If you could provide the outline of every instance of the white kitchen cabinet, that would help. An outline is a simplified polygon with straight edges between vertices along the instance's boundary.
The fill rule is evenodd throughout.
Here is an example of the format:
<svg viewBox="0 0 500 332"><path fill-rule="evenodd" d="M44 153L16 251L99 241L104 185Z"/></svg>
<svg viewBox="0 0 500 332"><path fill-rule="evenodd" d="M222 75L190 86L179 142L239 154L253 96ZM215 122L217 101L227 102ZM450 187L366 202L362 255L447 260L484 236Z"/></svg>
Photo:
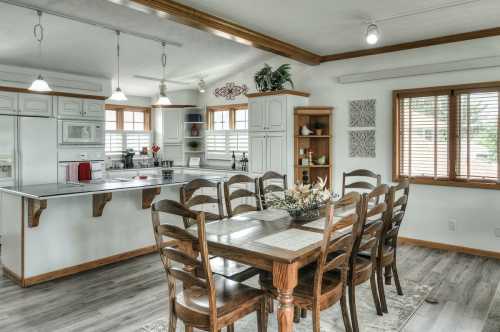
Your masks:
<svg viewBox="0 0 500 332"><path fill-rule="evenodd" d="M183 116L184 116L183 110L179 109L174 109L170 110L166 110L162 111L163 113L163 144L170 144L181 143L183 139L184 120Z"/></svg>
<svg viewBox="0 0 500 332"><path fill-rule="evenodd" d="M82 117L83 107L83 100L78 98L68 97L58 97L58 117L61 118L79 119Z"/></svg>
<svg viewBox="0 0 500 332"><path fill-rule="evenodd" d="M249 109L248 116L248 122L249 131L266 131L266 100L264 96L259 98L253 98L249 99L248 108Z"/></svg>
<svg viewBox="0 0 500 332"><path fill-rule="evenodd" d="M17 114L18 110L18 94L13 92L6 92L0 91L0 114L4 114L11 115Z"/></svg>
<svg viewBox="0 0 500 332"><path fill-rule="evenodd" d="M266 147L266 142L267 138L265 133L256 133L250 135L249 140L249 173L262 174L266 172L266 165L268 157Z"/></svg>
<svg viewBox="0 0 500 332"><path fill-rule="evenodd" d="M84 118L99 120L104 120L105 116L105 102L102 100L84 99L83 102L83 114Z"/></svg>
<svg viewBox="0 0 500 332"><path fill-rule="evenodd" d="M53 97L49 95L32 94L26 93L20 93L19 96L19 115L26 116L32 116L51 117L53 114L53 107L52 105L53 101Z"/></svg>
<svg viewBox="0 0 500 332"><path fill-rule="evenodd" d="M256 133L251 135L249 139L249 145L250 173L255 174L263 174L268 171L274 171L282 174L286 173L287 164L286 141L285 133L275 132L272 133Z"/></svg>
<svg viewBox="0 0 500 332"><path fill-rule="evenodd" d="M286 95L271 95L269 96L255 97L249 99L249 131L286 131L287 115L287 99Z"/></svg>

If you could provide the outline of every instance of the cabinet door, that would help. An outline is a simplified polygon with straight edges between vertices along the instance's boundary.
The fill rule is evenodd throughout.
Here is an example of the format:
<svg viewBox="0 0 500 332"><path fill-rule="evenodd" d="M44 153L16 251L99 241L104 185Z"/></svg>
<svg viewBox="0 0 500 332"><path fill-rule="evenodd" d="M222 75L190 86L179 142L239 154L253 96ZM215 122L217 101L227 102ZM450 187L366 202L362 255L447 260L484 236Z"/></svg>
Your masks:
<svg viewBox="0 0 500 332"><path fill-rule="evenodd" d="M282 174L286 173L287 158L286 149L286 141L284 133L268 133L266 138L267 152L267 156L266 171L274 171Z"/></svg>
<svg viewBox="0 0 500 332"><path fill-rule="evenodd" d="M81 118L83 113L83 102L81 99L68 97L58 97L58 118Z"/></svg>
<svg viewBox="0 0 500 332"><path fill-rule="evenodd" d="M249 169L250 173L254 173L261 174L265 173L267 171L266 166L267 155L266 152L266 134L262 133L258 133L249 137Z"/></svg>
<svg viewBox="0 0 500 332"><path fill-rule="evenodd" d="M248 113L248 125L249 131L262 131L266 130L266 97L259 97L257 98L253 98L249 100Z"/></svg>
<svg viewBox="0 0 500 332"><path fill-rule="evenodd" d="M267 109L266 114L267 118L266 119L266 130L275 131L282 131L286 130L286 96L267 96L266 109Z"/></svg>
<svg viewBox="0 0 500 332"><path fill-rule="evenodd" d="M0 114L17 114L18 110L18 95L17 93L9 92L4 92L0 91Z"/></svg>
<svg viewBox="0 0 500 332"><path fill-rule="evenodd" d="M52 106L52 96L47 95L29 94L23 93L19 95L19 109L20 115L33 116L37 116L50 117L53 115Z"/></svg>
<svg viewBox="0 0 500 332"><path fill-rule="evenodd" d="M179 143L182 141L183 127L184 126L183 119L183 115L182 110L167 110L163 112L163 131L164 143L170 144L173 143Z"/></svg>
<svg viewBox="0 0 500 332"><path fill-rule="evenodd" d="M83 101L83 116L86 118L98 120L104 120L105 114L104 107L105 104L103 100L98 100L86 99L84 100Z"/></svg>

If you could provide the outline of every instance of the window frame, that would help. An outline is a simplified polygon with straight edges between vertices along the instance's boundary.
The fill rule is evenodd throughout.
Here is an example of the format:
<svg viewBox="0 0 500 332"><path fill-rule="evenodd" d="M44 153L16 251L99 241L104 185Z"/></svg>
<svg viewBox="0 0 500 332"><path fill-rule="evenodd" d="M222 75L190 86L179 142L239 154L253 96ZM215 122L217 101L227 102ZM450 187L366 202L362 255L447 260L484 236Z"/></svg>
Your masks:
<svg viewBox="0 0 500 332"><path fill-rule="evenodd" d="M225 111L229 111L229 129L223 129L226 130L248 130L248 113L247 114L247 129L236 129L236 110L242 110L246 109L248 111L248 106L247 102L242 104L233 104L214 106L207 106L207 130L213 130L214 121L213 117L215 112Z"/></svg>
<svg viewBox="0 0 500 332"><path fill-rule="evenodd" d="M459 93L490 92L496 90L499 94L499 103L500 105L500 81L490 82L432 87L412 89L396 90L393 91L393 150L392 175L393 181L398 182L404 179L409 179L411 183L417 184L432 185L500 190L500 176L496 181L476 179L472 180L457 178L456 169L458 161L458 117L460 116L459 101ZM416 97L433 96L447 94L449 98L448 117L448 156L449 160L448 165L448 177L445 179L438 179L431 177L413 176L409 177L400 174L400 102L401 98ZM499 105L497 127L497 169L500 174L500 107Z"/></svg>
<svg viewBox="0 0 500 332"><path fill-rule="evenodd" d="M151 132L151 108L149 107L131 106L127 105L105 104L105 111L108 110L116 111L117 119L117 126L115 131L124 131L124 111L135 112L140 112L144 113L144 132ZM129 131L136 131L134 130L126 130ZM136 132L141 132L140 130ZM106 118L105 121L106 123Z"/></svg>

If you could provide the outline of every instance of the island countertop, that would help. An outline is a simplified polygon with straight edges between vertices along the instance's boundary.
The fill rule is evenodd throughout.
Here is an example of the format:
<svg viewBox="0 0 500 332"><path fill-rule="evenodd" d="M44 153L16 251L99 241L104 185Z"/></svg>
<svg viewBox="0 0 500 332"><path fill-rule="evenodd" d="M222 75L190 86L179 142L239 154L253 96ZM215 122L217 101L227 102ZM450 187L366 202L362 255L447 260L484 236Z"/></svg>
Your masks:
<svg viewBox="0 0 500 332"><path fill-rule="evenodd" d="M37 185L15 186L0 188L0 192L2 192L18 196L41 200L53 198L86 195L90 195L98 193L107 193L121 191L137 190L167 186L172 186L181 185L196 179L202 178L214 181L220 181L224 177L213 175L200 175L174 174L172 178L168 179L161 177L149 177L146 179L122 179L118 178L114 179L107 179L95 181L90 181L75 183L58 184L54 183Z"/></svg>

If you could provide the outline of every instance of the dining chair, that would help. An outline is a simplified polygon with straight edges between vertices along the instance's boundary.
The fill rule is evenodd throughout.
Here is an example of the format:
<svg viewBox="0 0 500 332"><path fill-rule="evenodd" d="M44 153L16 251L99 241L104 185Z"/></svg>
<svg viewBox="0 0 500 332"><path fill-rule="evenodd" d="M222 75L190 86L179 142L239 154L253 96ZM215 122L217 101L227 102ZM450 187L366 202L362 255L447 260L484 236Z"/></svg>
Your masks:
<svg viewBox="0 0 500 332"><path fill-rule="evenodd" d="M223 202L221 183L210 181L206 179L195 179L182 186L180 190L180 202L191 210L197 212L204 212L206 222L211 222L224 219ZM258 274L259 270L244 264L218 256L210 256L210 260L213 272L235 281L242 282ZM195 219L183 218L184 224L186 229L197 223Z"/></svg>
<svg viewBox="0 0 500 332"><path fill-rule="evenodd" d="M286 174L282 175L276 172L272 171L267 171L263 176L258 179L259 183L259 190L262 207L264 209L268 209L267 200L267 196L272 195L278 192L283 192L287 190L287 178Z"/></svg>
<svg viewBox="0 0 500 332"><path fill-rule="evenodd" d="M371 191L381 184L381 176L369 170L363 169L358 169L347 173L343 172L342 195L345 195L349 191L356 191L362 193ZM352 178L354 180L346 182Z"/></svg>
<svg viewBox="0 0 500 332"><path fill-rule="evenodd" d="M224 182L224 195L228 217L232 217L245 212L256 211L260 211L261 207L259 195L258 179L256 177L255 179L243 174L239 174L231 177L228 181ZM256 205L252 205L249 201L254 200ZM253 186L255 190L248 189Z"/></svg>
<svg viewBox="0 0 500 332"><path fill-rule="evenodd" d="M397 269L396 259L397 247L397 241L399 229L405 215L409 194L409 181L405 180L394 186L390 187L389 192L386 198L387 209L384 215L384 220L377 251L377 263L376 267L378 290L383 312L387 313L388 311L382 274L385 268L385 284L391 285L391 271L394 276L394 281L398 295L403 295Z"/></svg>
<svg viewBox="0 0 500 332"><path fill-rule="evenodd" d="M355 332L359 331L359 326L357 316L355 293L355 287L368 281L369 280L376 311L378 315L382 315L381 307L377 289L376 276L376 254L378 241L383 222L382 219L386 208L386 204L384 200L389 190L387 185L379 185L371 192L362 194L360 202L357 209L361 221L354 225L354 241L349 266L348 285L349 305L352 327ZM360 254L364 252L370 253L368 257Z"/></svg>
<svg viewBox="0 0 500 332"><path fill-rule="evenodd" d="M323 233L323 238L316 263L314 268L300 269L298 279L298 283L293 292L293 303L295 307L312 311L313 331L320 332L320 312L329 308L339 302L346 331L352 331L348 310L346 292L349 263L353 241L352 229L345 232L345 228L357 224L358 216L355 209L335 222L334 209L343 205L352 204L356 205L360 198L356 192L344 197L341 201L329 206ZM271 297L277 298L278 294L272 283L272 278L261 279L261 285ZM344 229L340 234L335 231ZM328 274L328 278L324 277Z"/></svg>
<svg viewBox="0 0 500 332"><path fill-rule="evenodd" d="M201 212L195 212L190 210L185 206L177 202L169 200L163 200L152 204L152 219L154 234L162 263L166 272L169 298L169 332L175 332L178 318L184 323L186 332L192 332L196 328L212 332L220 331L223 327L228 327L228 331L234 331L234 323L241 318L256 311L258 319L258 332L267 332L267 320L266 299L263 291L228 279L212 273L208 253L205 225L205 214ZM179 226L167 224L160 224L160 213L195 220L197 227L197 237ZM164 237L172 238L182 242L187 241L197 244L201 260L173 246L164 246ZM182 290L176 293L176 281L182 282ZM172 262L180 263L191 268L190 269L182 268Z"/></svg>

